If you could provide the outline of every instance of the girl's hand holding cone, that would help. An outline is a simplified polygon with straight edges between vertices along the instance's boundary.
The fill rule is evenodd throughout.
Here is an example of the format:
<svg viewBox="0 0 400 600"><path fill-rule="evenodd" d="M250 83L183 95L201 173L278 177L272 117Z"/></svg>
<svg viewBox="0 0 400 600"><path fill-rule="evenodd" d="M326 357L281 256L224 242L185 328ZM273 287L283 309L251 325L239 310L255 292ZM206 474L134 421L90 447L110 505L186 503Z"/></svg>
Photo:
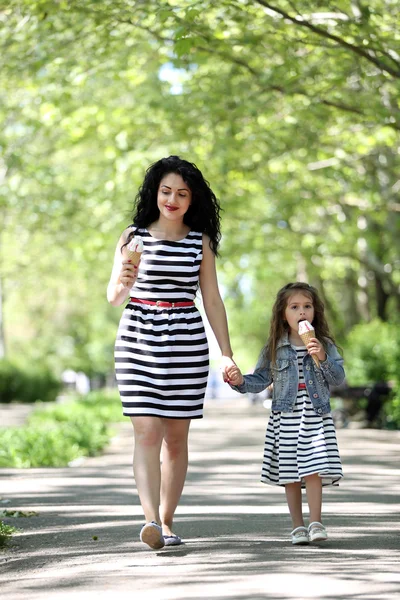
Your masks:
<svg viewBox="0 0 400 600"><path fill-rule="evenodd" d="M317 338L313 337L315 334L315 330L311 323L305 319L301 319L298 324L298 333L300 337L307 349L309 353L312 357L314 362L319 369L320 365L320 360L325 360L326 356L325 351L322 345Z"/></svg>
<svg viewBox="0 0 400 600"><path fill-rule="evenodd" d="M306 346L308 352L312 357L315 362L316 362L314 357L316 357L317 358L319 362L325 360L326 358L326 354L324 349L322 345L317 338L311 338ZM319 366L318 362L317 366Z"/></svg>

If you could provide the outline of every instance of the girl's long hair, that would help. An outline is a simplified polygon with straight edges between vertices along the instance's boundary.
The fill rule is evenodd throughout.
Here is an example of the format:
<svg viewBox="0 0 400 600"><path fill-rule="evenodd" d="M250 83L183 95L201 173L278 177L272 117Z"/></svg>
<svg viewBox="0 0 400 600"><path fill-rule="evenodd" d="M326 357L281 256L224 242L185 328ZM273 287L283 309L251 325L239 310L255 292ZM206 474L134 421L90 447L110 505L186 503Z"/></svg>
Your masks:
<svg viewBox="0 0 400 600"><path fill-rule="evenodd" d="M157 204L157 195L160 183L164 176L170 173L179 174L191 190L192 199L188 210L184 216L184 222L191 230L207 234L210 239L210 246L214 254L218 257L218 246L221 238L220 227L220 213L221 209L218 200L200 171L195 164L173 155L155 162L147 169L143 183L140 188L136 197L133 212L133 225L138 228L146 228L159 218L159 210ZM134 230L128 235L127 244L133 236Z"/></svg>
<svg viewBox="0 0 400 600"><path fill-rule="evenodd" d="M289 283L279 290L272 311L268 341L262 352L264 365L268 359L274 364L276 362L277 346L279 341L285 333L289 332L290 328L285 318L285 312L290 298L295 292L300 292L311 299L314 307L314 318L312 324L315 330L315 336L327 350L326 343L329 339L332 343L336 344L332 334L330 333L328 324L325 317L324 310L324 305L318 294L316 288L304 282L296 282L294 283Z"/></svg>

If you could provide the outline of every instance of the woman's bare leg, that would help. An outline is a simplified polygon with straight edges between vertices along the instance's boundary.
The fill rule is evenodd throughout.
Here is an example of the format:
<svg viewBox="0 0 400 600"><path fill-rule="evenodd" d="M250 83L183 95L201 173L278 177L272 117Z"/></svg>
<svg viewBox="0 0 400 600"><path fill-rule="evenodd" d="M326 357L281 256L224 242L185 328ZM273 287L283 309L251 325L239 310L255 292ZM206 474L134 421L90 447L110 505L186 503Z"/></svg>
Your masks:
<svg viewBox="0 0 400 600"><path fill-rule="evenodd" d="M294 482L296 483L286 484L285 486L285 490L287 502L289 509L292 522L293 529L304 525L303 515L302 510L302 501L301 482Z"/></svg>
<svg viewBox="0 0 400 600"><path fill-rule="evenodd" d="M164 419L164 440L162 450L161 483L161 519L164 535L173 535L172 527L174 514L181 496L186 477L188 462L188 436L190 424L190 419Z"/></svg>
<svg viewBox="0 0 400 600"><path fill-rule="evenodd" d="M138 493L146 522L154 521L161 525L160 513L159 513L161 480L160 457L161 447L163 436L163 424L161 419L157 417L130 417L134 428L134 434L135 442L134 446L133 469Z"/></svg>

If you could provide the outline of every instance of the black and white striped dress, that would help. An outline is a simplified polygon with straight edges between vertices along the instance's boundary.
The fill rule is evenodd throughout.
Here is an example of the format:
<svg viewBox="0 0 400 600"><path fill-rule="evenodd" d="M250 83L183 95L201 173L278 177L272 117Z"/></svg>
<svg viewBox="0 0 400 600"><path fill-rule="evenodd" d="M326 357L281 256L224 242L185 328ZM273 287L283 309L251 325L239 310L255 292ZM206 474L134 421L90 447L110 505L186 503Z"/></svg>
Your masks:
<svg viewBox="0 0 400 600"><path fill-rule="evenodd" d="M207 384L209 364L208 344L201 316L196 306L167 308L128 302L121 317L115 348L115 364L117 381L123 408L123 414L127 416L150 416L187 419L202 418L204 397ZM184 239L177 241L157 240L145 229L138 229L134 234L142 236L144 246L137 279L131 290L131 297L145 300L175 302L193 301L197 292L202 254L202 233L191 231Z"/></svg>
<svg viewBox="0 0 400 600"><path fill-rule="evenodd" d="M271 411L265 438L263 463L261 477L263 483L275 485L283 485L300 481L305 488L304 476L318 473L322 480L322 486L338 485L338 481L343 477L342 468L337 442L335 429L331 413L321 416L313 410L313 406L306 389L299 389L297 395L295 406L292 413ZM297 354L299 377L299 382L304 384L303 359L307 352L306 347L295 347Z"/></svg>

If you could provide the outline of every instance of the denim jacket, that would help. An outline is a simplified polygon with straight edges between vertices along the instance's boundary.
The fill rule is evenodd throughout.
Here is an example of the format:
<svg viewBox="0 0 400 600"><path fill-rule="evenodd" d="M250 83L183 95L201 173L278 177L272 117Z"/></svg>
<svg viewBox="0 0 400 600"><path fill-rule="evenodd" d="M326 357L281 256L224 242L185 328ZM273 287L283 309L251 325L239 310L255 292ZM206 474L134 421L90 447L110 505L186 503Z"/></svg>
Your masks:
<svg viewBox="0 0 400 600"><path fill-rule="evenodd" d="M263 367L263 355L261 354L253 374L244 376L244 383L239 386L230 386L235 390L241 393L259 393L273 382L273 394L271 411L292 412L295 405L298 388L298 371L296 350L291 346L287 332L277 344L276 364L272 365L269 359ZM344 380L345 375L343 367L343 360L334 344L327 339L326 360L320 363L320 369L316 366L311 356L307 353L303 359L303 369L306 388L315 412L320 415L330 413L330 399L329 384L338 385Z"/></svg>

